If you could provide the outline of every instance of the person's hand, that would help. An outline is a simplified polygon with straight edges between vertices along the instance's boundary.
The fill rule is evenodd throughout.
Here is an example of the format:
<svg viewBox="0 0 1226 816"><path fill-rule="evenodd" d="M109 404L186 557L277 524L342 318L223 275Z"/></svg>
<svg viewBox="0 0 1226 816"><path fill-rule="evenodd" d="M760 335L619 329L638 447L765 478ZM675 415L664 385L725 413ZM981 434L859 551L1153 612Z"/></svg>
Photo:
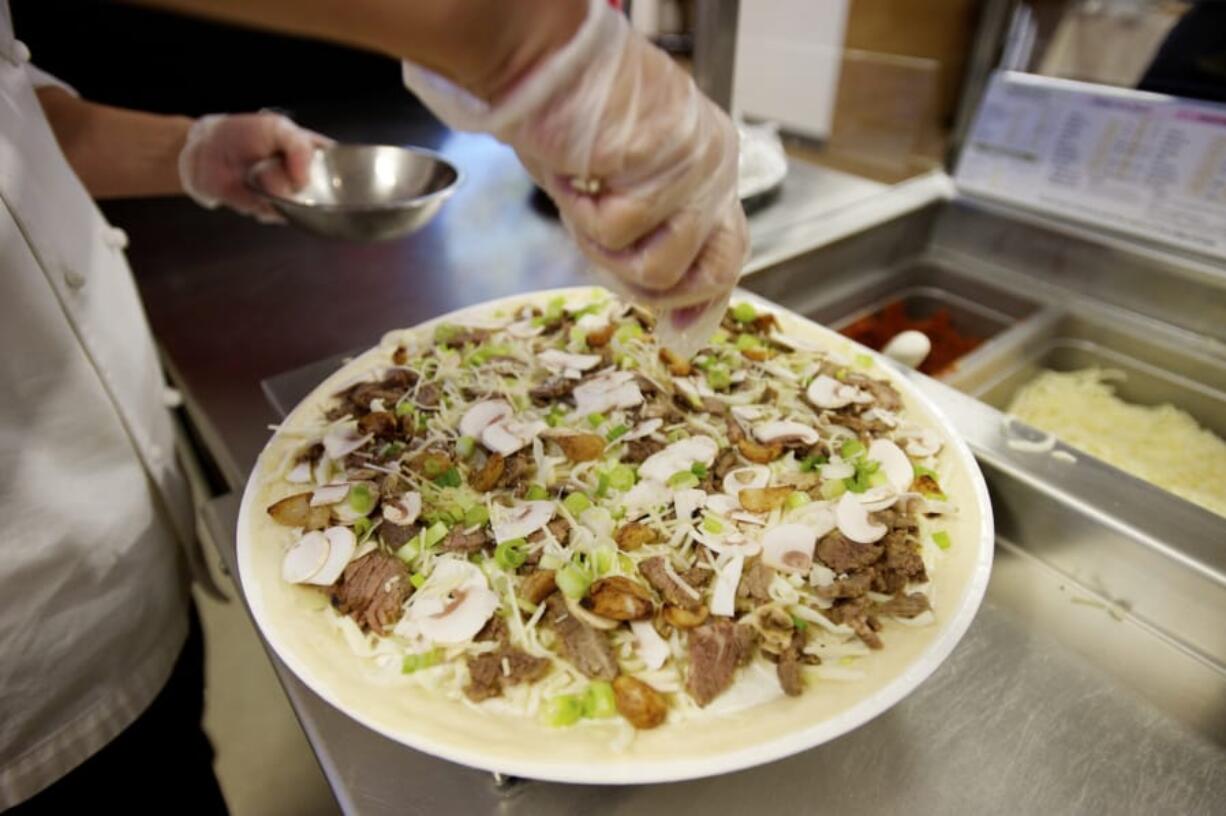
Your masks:
<svg viewBox="0 0 1226 816"><path fill-rule="evenodd" d="M668 312L664 324L680 332L700 321L711 330L738 277L747 252L747 225L736 194L738 143L734 125L669 57L632 30L624 19L601 0L591 0L587 18L570 42L547 57L494 104L484 103L424 69L406 63L405 82L443 119L457 128L487 131L514 147L527 169L558 205L562 218L586 256L603 272L607 283L625 295Z"/></svg>
<svg viewBox="0 0 1226 816"><path fill-rule="evenodd" d="M330 144L332 140L298 126L285 116L268 112L250 114L210 115L197 120L190 129L178 163L180 179L185 192L200 205L210 209L222 204L266 223L276 223L282 220L269 204L247 188L245 178L254 164L270 157L280 157L281 161L271 165L260 177L265 188L280 195L288 195L306 185L312 152L317 148Z"/></svg>

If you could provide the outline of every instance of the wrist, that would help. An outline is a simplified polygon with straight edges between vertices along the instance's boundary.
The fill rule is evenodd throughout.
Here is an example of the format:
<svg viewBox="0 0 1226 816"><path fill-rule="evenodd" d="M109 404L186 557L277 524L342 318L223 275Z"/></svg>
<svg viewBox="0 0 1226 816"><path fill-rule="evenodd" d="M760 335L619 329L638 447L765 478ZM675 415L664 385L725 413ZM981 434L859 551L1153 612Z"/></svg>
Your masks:
<svg viewBox="0 0 1226 816"><path fill-rule="evenodd" d="M570 42L584 22L590 7L588 0L523 0L513 4L504 4L509 10L500 27L499 44L490 51L491 58L476 77L464 85L469 92L489 103L496 103L503 98L549 56Z"/></svg>

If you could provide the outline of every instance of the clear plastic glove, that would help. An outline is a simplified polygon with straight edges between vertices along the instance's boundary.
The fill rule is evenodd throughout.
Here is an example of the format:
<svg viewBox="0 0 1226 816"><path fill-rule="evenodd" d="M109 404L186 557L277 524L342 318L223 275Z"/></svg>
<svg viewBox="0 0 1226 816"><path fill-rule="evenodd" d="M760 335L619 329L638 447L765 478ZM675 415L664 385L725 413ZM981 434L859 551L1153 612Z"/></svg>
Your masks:
<svg viewBox="0 0 1226 816"><path fill-rule="evenodd" d="M745 218L736 195L738 144L735 126L664 53L650 44L602 0L590 0L587 18L570 42L539 64L496 105L487 104L435 74L412 64L405 64L405 83L437 114L455 129L487 131L514 147L527 169L558 205L562 219L607 285L624 295L664 312L659 325L665 342L678 351L693 352L713 331L746 257L748 240Z"/></svg>
<svg viewBox="0 0 1226 816"><path fill-rule="evenodd" d="M179 175L185 192L201 206L211 209L221 204L266 223L278 223L283 220L268 203L250 191L245 182L247 173L256 162L279 155L283 160L260 176L268 191L287 196L307 183L309 166L314 149L332 144L330 139L300 127L281 114L262 112L253 114L211 115L198 119L190 129L178 160Z"/></svg>

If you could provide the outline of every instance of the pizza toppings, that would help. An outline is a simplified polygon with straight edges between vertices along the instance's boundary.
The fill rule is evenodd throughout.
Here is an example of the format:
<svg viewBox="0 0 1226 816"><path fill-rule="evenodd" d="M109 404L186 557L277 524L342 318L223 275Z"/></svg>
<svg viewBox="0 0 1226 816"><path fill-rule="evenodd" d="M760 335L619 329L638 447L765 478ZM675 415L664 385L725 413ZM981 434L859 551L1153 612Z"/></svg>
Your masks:
<svg viewBox="0 0 1226 816"><path fill-rule="evenodd" d="M940 488L940 435L913 422L896 390L871 374L871 363L850 362L781 332L774 316L737 305L710 344L689 361L658 350L649 316L606 299L583 305L560 301L466 324L444 324L389 345L387 367L342 389L322 412L323 424L284 467L285 492L267 510L285 532L281 577L302 587L325 587L333 602L325 614L347 616L384 654L402 650L406 677L526 711L539 707L553 725L619 715L635 728L649 728L708 706L736 682L740 669L757 661L772 662L783 694L821 693L816 654L847 654L846 661L888 644L890 618L921 625L934 616L926 582L941 549L921 544L929 526L954 509ZM568 705L602 713L553 716Z"/></svg>

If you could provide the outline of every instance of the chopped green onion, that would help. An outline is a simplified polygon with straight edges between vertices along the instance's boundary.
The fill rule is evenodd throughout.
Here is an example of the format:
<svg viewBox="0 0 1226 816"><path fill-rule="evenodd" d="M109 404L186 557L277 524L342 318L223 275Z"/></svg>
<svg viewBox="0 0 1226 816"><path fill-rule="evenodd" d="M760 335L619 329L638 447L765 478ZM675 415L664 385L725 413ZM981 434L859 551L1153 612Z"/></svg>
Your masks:
<svg viewBox="0 0 1226 816"><path fill-rule="evenodd" d="M862 353L856 355L854 359L855 363L858 367L867 369L873 367L873 356Z"/></svg>
<svg viewBox="0 0 1226 816"><path fill-rule="evenodd" d="M513 350L510 346L503 344L492 344L480 346L465 359L463 364L470 367L484 364L493 357L502 356L512 356Z"/></svg>
<svg viewBox="0 0 1226 816"><path fill-rule="evenodd" d="M947 532L943 531L939 531L932 534L932 540L941 550L948 550L951 546L951 541Z"/></svg>
<svg viewBox="0 0 1226 816"><path fill-rule="evenodd" d="M565 416L565 412L556 406L554 406L546 416L545 421L549 427L556 427L561 423Z"/></svg>
<svg viewBox="0 0 1226 816"><path fill-rule="evenodd" d="M845 380L849 372L847 368L843 367L835 371L835 379L841 381Z"/></svg>
<svg viewBox="0 0 1226 816"><path fill-rule="evenodd" d="M416 572L411 575L410 582L416 590L422 587L428 578L422 572Z"/></svg>
<svg viewBox="0 0 1226 816"><path fill-rule="evenodd" d="M504 570L515 570L526 561L527 555L525 551L526 542L522 537L505 541L497 545L494 555L495 562Z"/></svg>
<svg viewBox="0 0 1226 816"><path fill-rule="evenodd" d="M567 596L573 599L580 599L586 594L591 582L591 577L583 568L575 564L567 564L556 571L555 576L555 581L559 589Z"/></svg>
<svg viewBox="0 0 1226 816"><path fill-rule="evenodd" d="M385 460L397 456L403 451L405 446L399 442L390 442L383 445L376 454L376 459Z"/></svg>
<svg viewBox="0 0 1226 816"><path fill-rule="evenodd" d="M862 442L854 438L843 443L840 452L843 459L848 460L855 458L863 454L866 449Z"/></svg>
<svg viewBox="0 0 1226 816"><path fill-rule="evenodd" d="M525 498L530 501L546 500L550 495L544 486L537 484L531 484L526 492Z"/></svg>
<svg viewBox="0 0 1226 816"><path fill-rule="evenodd" d="M602 413L596 412L588 415L587 419L592 428L598 428L606 422L606 418Z"/></svg>
<svg viewBox="0 0 1226 816"><path fill-rule="evenodd" d="M432 456L428 456L423 463L423 473L429 478L434 478L439 476L443 473L444 467L443 462L437 459Z"/></svg>
<svg viewBox="0 0 1226 816"><path fill-rule="evenodd" d="M357 519L353 525L353 533L360 544L369 534L373 528L373 524L368 517L363 516Z"/></svg>
<svg viewBox="0 0 1226 816"><path fill-rule="evenodd" d="M722 364L716 364L708 367L706 371L706 379L709 386L714 390L724 390L731 386L731 375L728 367Z"/></svg>
<svg viewBox="0 0 1226 816"><path fill-rule="evenodd" d="M636 481L636 476L634 470L626 464L619 464L612 469L609 473L609 483L612 488L624 492L633 487Z"/></svg>
<svg viewBox="0 0 1226 816"><path fill-rule="evenodd" d="M706 516L702 523L702 529L707 532L714 534L718 534L724 531L725 527L718 519L712 516Z"/></svg>
<svg viewBox="0 0 1226 816"><path fill-rule="evenodd" d="M442 487L458 487L462 485L462 478L458 470L453 466L448 469L434 479L435 483Z"/></svg>
<svg viewBox="0 0 1226 816"><path fill-rule="evenodd" d="M706 478L708 474L708 470L706 466L700 462L696 462L691 467L691 472L700 479Z"/></svg>
<svg viewBox="0 0 1226 816"><path fill-rule="evenodd" d="M607 441L613 442L630 431L629 427L623 424L619 424L609 431L606 435Z"/></svg>
<svg viewBox="0 0 1226 816"><path fill-rule="evenodd" d="M550 300L546 306L544 317L550 321L555 320L563 316L565 305L565 299L560 296Z"/></svg>
<svg viewBox="0 0 1226 816"><path fill-rule="evenodd" d="M795 629L802 632L808 628L808 622L802 618L801 618L793 614L792 619Z"/></svg>
<svg viewBox="0 0 1226 816"><path fill-rule="evenodd" d="M449 527L441 521L437 521L429 528L424 533L424 543L425 547L432 547L446 537L449 531Z"/></svg>
<svg viewBox="0 0 1226 816"><path fill-rule="evenodd" d="M729 333L723 329L718 329L712 336L710 340L710 345L723 345L727 343L729 338Z"/></svg>
<svg viewBox="0 0 1226 816"><path fill-rule="evenodd" d="M593 314L600 310L605 305L600 302L596 302L569 313L572 318L577 319L589 314Z"/></svg>
<svg viewBox="0 0 1226 816"><path fill-rule="evenodd" d="M674 443L688 436L686 431L680 428L670 430L666 437L669 443Z"/></svg>
<svg viewBox="0 0 1226 816"><path fill-rule="evenodd" d="M597 486L595 490L595 496L598 498L606 498L610 484L610 479L608 474L604 473L599 473L598 476Z"/></svg>
<svg viewBox="0 0 1226 816"><path fill-rule="evenodd" d="M439 649L435 649L428 652L417 654L406 655L403 660L402 665L402 673L408 674L437 665L442 660L442 651Z"/></svg>
<svg viewBox="0 0 1226 816"><path fill-rule="evenodd" d="M799 465L802 472L811 472L815 470L821 465L828 463L828 457L817 455L811 455L803 458Z"/></svg>
<svg viewBox="0 0 1226 816"><path fill-rule="evenodd" d="M566 564L565 560L559 555L549 553L545 553L541 558L538 565L540 569L557 570Z"/></svg>
<svg viewBox="0 0 1226 816"><path fill-rule="evenodd" d="M359 483L352 486L348 493L348 503L353 511L362 515L366 515L374 508L375 502L375 498L366 484Z"/></svg>
<svg viewBox="0 0 1226 816"><path fill-rule="evenodd" d="M570 328L569 337L570 344L581 347L586 348L586 344L587 336L586 331L578 326L574 326Z"/></svg>
<svg viewBox="0 0 1226 816"><path fill-rule="evenodd" d="M578 722L584 712L584 699L577 695L567 694L549 698L543 701L542 712L544 724L551 727L566 727Z"/></svg>
<svg viewBox="0 0 1226 816"><path fill-rule="evenodd" d="M800 491L793 491L786 497L785 505L788 510L794 510L807 504L812 500L808 494Z"/></svg>
<svg viewBox="0 0 1226 816"><path fill-rule="evenodd" d="M611 512L611 516L613 520L619 521L625 517L626 513L626 507L618 506Z"/></svg>
<svg viewBox="0 0 1226 816"><path fill-rule="evenodd" d="M624 344L630 340L638 339L643 336L643 329L635 320L619 325L614 334L614 340L620 344Z"/></svg>
<svg viewBox="0 0 1226 816"><path fill-rule="evenodd" d="M422 536L416 536L408 541L397 550L395 554L401 561L407 564L411 563L420 553L422 548L422 538L425 534L423 531Z"/></svg>
<svg viewBox="0 0 1226 816"><path fill-rule="evenodd" d="M613 547L607 546L601 546L590 552L589 562L593 572L598 576L608 573L613 567L617 559L617 552Z"/></svg>
<svg viewBox="0 0 1226 816"><path fill-rule="evenodd" d="M888 482L887 476L879 470L876 471L869 474L868 481L869 488L885 486Z"/></svg>
<svg viewBox="0 0 1226 816"><path fill-rule="evenodd" d="M736 341L735 346L739 351L744 351L760 347L762 345L760 340L756 336L746 333L738 336Z"/></svg>
<svg viewBox="0 0 1226 816"><path fill-rule="evenodd" d="M454 338L464 330L461 327L453 324L443 323L435 327L434 334L434 342L441 344L445 344Z"/></svg>
<svg viewBox="0 0 1226 816"><path fill-rule="evenodd" d="M745 323L753 321L758 316L755 308L749 303L743 302L734 306L730 311L733 318L738 322Z"/></svg>
<svg viewBox="0 0 1226 816"><path fill-rule="evenodd" d="M667 481L668 487L678 489L692 488L698 485L700 480L695 474L688 470L686 471L680 471L672 475Z"/></svg>
<svg viewBox="0 0 1226 816"><path fill-rule="evenodd" d="M884 478L880 479L875 478L879 475L880 463L872 460L859 459L855 461L855 474L843 480L845 487L850 491L856 493L865 493L870 487L885 483ZM883 478L885 474L880 474Z"/></svg>
<svg viewBox="0 0 1226 816"><path fill-rule="evenodd" d="M585 510L591 507L592 503L588 497L584 494L579 492L569 494L562 503L565 508L572 516L577 517Z"/></svg>
<svg viewBox="0 0 1226 816"><path fill-rule="evenodd" d="M476 441L473 437L467 436L462 436L457 440L456 447L456 452L459 457L463 459L468 459L474 453Z"/></svg>
<svg viewBox="0 0 1226 816"><path fill-rule="evenodd" d="M836 499L843 495L847 489L844 480L827 480L822 483L820 491L823 499L828 501Z"/></svg>
<svg viewBox="0 0 1226 816"><path fill-rule="evenodd" d="M466 527L471 527L486 524L489 520L489 510L483 505L474 505L464 512L463 521Z"/></svg>
<svg viewBox="0 0 1226 816"><path fill-rule="evenodd" d="M606 681L593 681L586 689L583 698L583 717L597 719L612 717L617 713L612 685Z"/></svg>
<svg viewBox="0 0 1226 816"><path fill-rule="evenodd" d="M416 413L415 407L411 404L407 402L401 402L396 404L395 409L395 415L398 417L402 417L408 415L412 415Z"/></svg>

